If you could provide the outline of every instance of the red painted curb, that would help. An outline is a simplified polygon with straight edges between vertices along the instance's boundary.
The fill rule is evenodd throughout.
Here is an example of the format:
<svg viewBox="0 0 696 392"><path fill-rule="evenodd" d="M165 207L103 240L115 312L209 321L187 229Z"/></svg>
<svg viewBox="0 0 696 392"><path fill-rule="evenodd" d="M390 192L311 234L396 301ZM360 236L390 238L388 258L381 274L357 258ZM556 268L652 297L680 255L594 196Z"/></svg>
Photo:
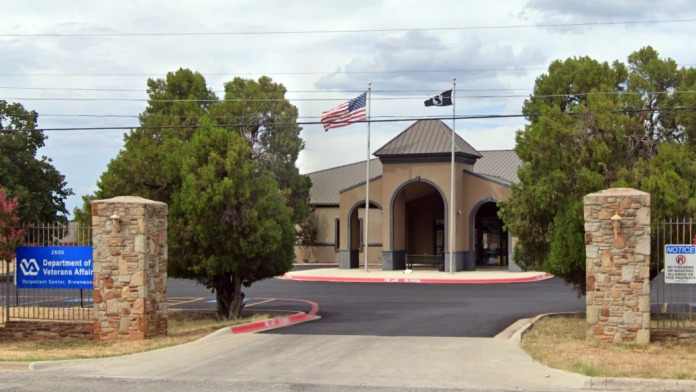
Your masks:
<svg viewBox="0 0 696 392"><path fill-rule="evenodd" d="M282 300L287 301L304 302L310 304L311 308L309 312L298 312L288 316L282 316L276 317L266 320L261 320L240 325L231 327L230 329L233 334L249 333L270 330L298 324L309 321L320 319L321 317L317 315L319 308L318 304L312 301L297 299L289 299L283 298Z"/></svg>
<svg viewBox="0 0 696 392"><path fill-rule="evenodd" d="M321 282L356 283L399 283L422 284L441 284L472 285L476 284L481 285L521 283L528 283L541 281L553 278L553 275L545 273L536 276L517 278L479 279L451 279L429 278L422 278L394 277L390 278L350 277L322 276L300 275L283 275L281 279L298 281Z"/></svg>

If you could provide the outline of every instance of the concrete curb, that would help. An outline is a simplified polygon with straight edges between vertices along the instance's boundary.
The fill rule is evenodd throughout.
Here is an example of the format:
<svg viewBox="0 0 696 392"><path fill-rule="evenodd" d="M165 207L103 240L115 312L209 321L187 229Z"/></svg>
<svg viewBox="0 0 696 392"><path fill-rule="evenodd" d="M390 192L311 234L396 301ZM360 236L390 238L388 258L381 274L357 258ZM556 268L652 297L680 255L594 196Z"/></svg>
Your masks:
<svg viewBox="0 0 696 392"><path fill-rule="evenodd" d="M232 334L252 333L266 331L290 326L299 324L310 321L317 320L321 318L318 314L319 307L317 303L312 301L296 299L283 299L294 301L308 303L311 307L310 312L298 312L288 316L280 316L265 320L260 320L244 324L231 327L229 329Z"/></svg>
<svg viewBox="0 0 696 392"><path fill-rule="evenodd" d="M16 361L4 362L0 361L0 372L3 371L22 371L31 370L30 366L30 362L14 362Z"/></svg>
<svg viewBox="0 0 696 392"><path fill-rule="evenodd" d="M660 379L652 379L609 377L588 377L583 389L591 390L614 391L651 392L657 391L664 392L691 392L696 391L696 380ZM532 318L519 320L494 337L496 338L507 339L521 347L521 340L525 333L538 321L546 317L550 317L568 315L579 314L579 312L561 312L555 313L540 314ZM560 370L568 373L577 374L563 370Z"/></svg>
<svg viewBox="0 0 696 392"><path fill-rule="evenodd" d="M421 284L440 284L463 285L485 285L500 284L529 283L543 281L553 278L553 275L547 273L541 274L535 276L518 278L491 278L453 279L431 278L388 277L384 278L372 277L348 277L326 276L304 275L292 273L283 275L277 279L310 282L352 283L370 283Z"/></svg>

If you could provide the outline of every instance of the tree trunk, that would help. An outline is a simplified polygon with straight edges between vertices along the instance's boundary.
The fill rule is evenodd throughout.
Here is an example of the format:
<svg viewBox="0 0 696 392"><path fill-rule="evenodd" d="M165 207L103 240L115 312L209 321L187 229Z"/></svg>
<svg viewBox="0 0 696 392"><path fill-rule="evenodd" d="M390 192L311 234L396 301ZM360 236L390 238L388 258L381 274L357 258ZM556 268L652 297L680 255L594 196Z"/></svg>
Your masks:
<svg viewBox="0 0 696 392"><path fill-rule="evenodd" d="M234 274L232 279L233 289L233 301L231 305L230 313L230 317L236 319L240 317L242 308L243 299L241 287L241 279L238 274Z"/></svg>
<svg viewBox="0 0 696 392"><path fill-rule="evenodd" d="M214 278L214 288L216 296L218 317L222 319L229 319L231 307L234 297L234 289L231 278L231 274L223 274Z"/></svg>
<svg viewBox="0 0 696 392"><path fill-rule="evenodd" d="M214 278L214 287L216 295L218 316L222 319L235 319L241 316L242 303L241 278L237 275L228 273Z"/></svg>

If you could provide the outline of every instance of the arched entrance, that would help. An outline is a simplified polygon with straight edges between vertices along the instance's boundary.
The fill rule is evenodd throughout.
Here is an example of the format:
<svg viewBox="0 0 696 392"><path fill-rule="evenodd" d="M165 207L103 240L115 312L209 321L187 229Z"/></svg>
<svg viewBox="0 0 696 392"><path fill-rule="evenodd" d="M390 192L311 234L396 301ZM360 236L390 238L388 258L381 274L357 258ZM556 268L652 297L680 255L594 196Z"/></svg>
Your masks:
<svg viewBox="0 0 696 392"><path fill-rule="evenodd" d="M392 246L395 251L402 251L405 255L405 267L444 270L444 254L447 248L445 203L441 193L436 187L428 182L420 180L408 183L401 187L397 192L392 203Z"/></svg>
<svg viewBox="0 0 696 392"><path fill-rule="evenodd" d="M478 205L474 213L473 238L475 254L475 258L477 267L507 267L509 262L508 257L508 234L504 227L502 220L498 217L498 207L496 201L486 201Z"/></svg>
<svg viewBox="0 0 696 392"><path fill-rule="evenodd" d="M347 218L348 226L348 247L350 254L350 268L357 268L360 264L360 255L364 253L364 222L365 202L362 201L355 204L350 210ZM379 225L378 218L381 213L381 206L370 200L370 220L369 224L370 228L369 236L373 238L380 235L376 227ZM363 255L363 262L366 256ZM379 210L379 214L375 213Z"/></svg>

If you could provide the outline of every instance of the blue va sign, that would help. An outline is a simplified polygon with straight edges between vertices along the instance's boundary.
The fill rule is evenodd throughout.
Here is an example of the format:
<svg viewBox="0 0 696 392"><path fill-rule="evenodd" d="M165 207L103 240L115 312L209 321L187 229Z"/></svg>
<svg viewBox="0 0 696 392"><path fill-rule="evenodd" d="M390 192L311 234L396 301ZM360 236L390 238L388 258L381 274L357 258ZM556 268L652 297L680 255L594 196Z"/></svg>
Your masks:
<svg viewBox="0 0 696 392"><path fill-rule="evenodd" d="M17 262L16 277L18 288L44 288L67 289L93 289L93 273L92 246L49 246L47 247L20 247L16 249L16 258Z"/></svg>

